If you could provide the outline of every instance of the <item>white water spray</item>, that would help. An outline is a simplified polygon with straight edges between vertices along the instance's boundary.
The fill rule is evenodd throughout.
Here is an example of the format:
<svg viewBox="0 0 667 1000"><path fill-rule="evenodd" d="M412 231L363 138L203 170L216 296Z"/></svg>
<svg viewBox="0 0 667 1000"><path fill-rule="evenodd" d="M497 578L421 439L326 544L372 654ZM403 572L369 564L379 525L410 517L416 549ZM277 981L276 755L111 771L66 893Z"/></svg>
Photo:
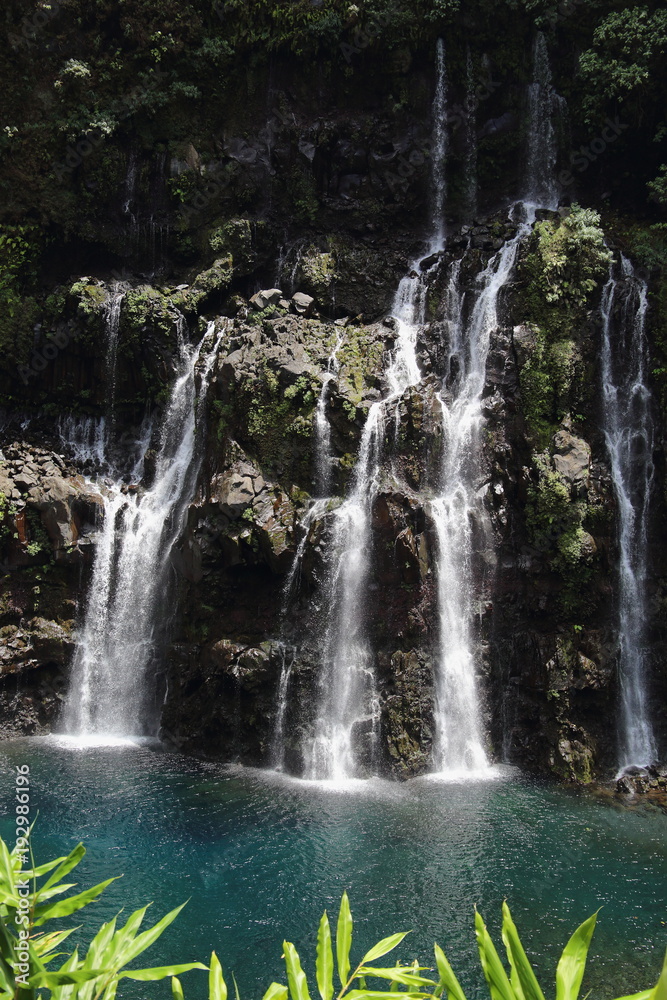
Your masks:
<svg viewBox="0 0 667 1000"><path fill-rule="evenodd" d="M162 424L153 487L129 495L120 482L114 485L106 505L104 524L97 545L85 619L78 638L64 718L64 730L71 735L109 734L115 736L143 735L150 724L152 687L150 673L159 647L167 593L171 551L182 529L184 513L195 488L199 464L196 430L207 386L224 327L216 337L212 323L198 348L181 344L181 365ZM197 367L201 358L200 388L197 394Z"/></svg>

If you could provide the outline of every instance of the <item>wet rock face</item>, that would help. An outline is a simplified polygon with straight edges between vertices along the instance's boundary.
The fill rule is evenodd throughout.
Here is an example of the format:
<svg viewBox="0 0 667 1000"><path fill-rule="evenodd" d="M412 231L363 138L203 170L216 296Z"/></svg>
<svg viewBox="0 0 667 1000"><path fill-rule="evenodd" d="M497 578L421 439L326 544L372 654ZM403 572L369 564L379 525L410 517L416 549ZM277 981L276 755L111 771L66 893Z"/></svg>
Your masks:
<svg viewBox="0 0 667 1000"><path fill-rule="evenodd" d="M67 671L74 647L72 632L82 575L90 563L92 542L100 516L102 499L58 452L23 441L3 441L0 468L0 557L2 561L3 587L0 593L0 734L11 735L47 732L56 721L67 684Z"/></svg>
<svg viewBox="0 0 667 1000"><path fill-rule="evenodd" d="M15 441L4 448L4 460L0 462L0 494L4 497L2 510L4 534L2 552L6 567L10 569L39 560L39 555L52 549L57 563L81 564L86 559L91 535L95 530L103 508L103 499L59 454Z"/></svg>
<svg viewBox="0 0 667 1000"><path fill-rule="evenodd" d="M653 797L663 805L667 805L667 763L656 762L645 767L630 766L624 769L616 779L616 791L624 795L642 794Z"/></svg>
<svg viewBox="0 0 667 1000"><path fill-rule="evenodd" d="M300 261L289 261L295 287L271 277L248 299L235 290L236 271L254 267L242 234L220 233L213 266L177 289L134 288L121 309L121 336L157 344L152 370L156 385L173 377L176 323L206 328L209 308L229 316L210 381L202 472L181 539L170 557L179 588L162 723L165 737L186 751L261 765L275 763L280 690L290 664L283 710L282 766L301 774L325 682L323 663L335 512L348 491L369 406L387 395L386 367L397 338L397 321L383 315L395 288L393 269L401 267L398 251L381 275L375 258L333 239L303 249ZM579 783L613 775L618 697L613 609L616 513L603 444L592 416L559 414L537 436L526 417L522 374L539 348L541 331L523 315L519 287L509 286L502 302L499 326L491 334L482 403L481 462L476 508L471 516L471 568L477 612L472 627L480 672L489 757L511 761L532 772ZM426 324L416 349L423 380L386 409L379 485L370 511L372 540L362 622L378 684L377 746L367 720L353 736L365 767L400 779L429 771L434 737L434 675L438 668L437 539L431 504L441 484L443 404L459 377L443 304L453 263L461 256L462 289L472 301L477 274L514 227L492 220L451 238L448 254L435 254L420 266L431 271ZM6 441L1 466L0 557L13 582L0 604L0 732L41 731L53 722L65 687L82 572L87 573L102 501L75 469L50 448ZM317 409L327 418L331 497L310 517L324 445L317 431ZM76 293L77 308L98 289L87 320L93 325L109 295L102 286L88 284ZM577 356L590 357L595 347L575 330ZM639 790L646 776L627 777ZM656 616L665 602L656 588Z"/></svg>

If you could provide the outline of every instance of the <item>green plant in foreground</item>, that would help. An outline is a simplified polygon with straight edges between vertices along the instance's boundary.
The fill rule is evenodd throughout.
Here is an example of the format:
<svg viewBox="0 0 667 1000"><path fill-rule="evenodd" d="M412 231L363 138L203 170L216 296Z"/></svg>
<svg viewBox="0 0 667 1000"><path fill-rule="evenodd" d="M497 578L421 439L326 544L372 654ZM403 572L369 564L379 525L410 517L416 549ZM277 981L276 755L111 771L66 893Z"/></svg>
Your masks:
<svg viewBox="0 0 667 1000"><path fill-rule="evenodd" d="M28 837L17 839L17 845L11 853L0 838L0 1000L33 1000L44 987L56 1000L114 1000L119 981L126 978L142 981L153 981L176 975L194 968L207 969L201 962L142 969L127 969L128 965L150 947L179 914L183 906L178 906L146 931L139 931L148 907L143 907L131 914L123 926L117 926L117 917L101 926L83 957L74 949L57 968L49 968L56 958L63 958L63 952L58 949L76 928L72 928L45 933L42 928L48 921L69 916L96 900L115 878L108 879L87 890L59 899L76 885L62 882L84 857L85 849L81 843L66 857L61 857L36 867L30 851L31 867L23 868L23 860L29 850Z"/></svg>
<svg viewBox="0 0 667 1000"><path fill-rule="evenodd" d="M120 928L116 918L101 926L82 959L75 948L56 969L46 968L64 953L56 950L76 928L44 933L41 929L48 920L69 916L96 900L114 879L109 879L87 890L56 900L76 886L62 881L79 864L86 851L81 843L68 855L35 868L27 836L19 839L12 853L0 839L0 1000L35 1000L44 988L57 1000L114 1000L120 980L153 981L171 977L173 1000L185 1000L179 975L194 968L209 970L209 1000L227 1000L228 992L219 960L213 951L209 968L199 962L143 969L128 968L178 916L183 906L175 908L149 929L139 932L147 907L136 910ZM385 1000L467 1000L443 951L435 944L436 980L422 974L432 970L415 962L384 967L374 964L402 944L407 933L396 933L376 943L352 970L350 955L354 928L348 898L344 892L337 921L335 947L326 910L320 921L317 939L315 978L321 1000ZM475 930L481 964L492 1000L545 1000L505 902L503 906L502 938L510 966L508 975L479 912L475 914ZM597 917L595 913L575 931L562 953L556 972L556 1000L578 1000L590 944ZM287 984L271 983L262 1000L311 1000L308 981L295 946L286 940L283 945ZM618 1000L667 1000L667 955L656 987ZM369 989L368 980L384 980L385 988ZM23 868L23 859L30 852L32 868ZM337 993L334 986L334 969L341 987Z"/></svg>
<svg viewBox="0 0 667 1000"><path fill-rule="evenodd" d="M439 980L424 977L422 973L431 970L417 964L380 967L372 964L395 949L405 939L406 933L398 933L383 939L367 952L352 973L350 962L353 925L347 894L343 894L337 923L336 944L336 963L341 989L336 995L336 1000L419 1000L466 1000L465 994L441 948L435 944L435 958ZM503 903L502 937L510 967L508 975L480 914L475 912L475 929L480 960L492 1000L546 1000L522 945L508 906ZM556 1000L578 1000L589 947L597 917L595 913L576 930L563 950L556 972ZM286 941L282 944L288 986L272 982L262 1000L311 1000L307 979L294 945ZM321 1000L334 1000L334 958L329 920L325 911L319 925L316 961L316 981ZM619 1000L667 1000L667 954L660 979L655 988ZM215 982L212 970L210 1000L226 1000L227 993L220 969ZM367 979L389 980L389 989L368 989ZM181 988L179 982L173 986L175 1000L184 1000ZM400 993L399 986L408 988Z"/></svg>

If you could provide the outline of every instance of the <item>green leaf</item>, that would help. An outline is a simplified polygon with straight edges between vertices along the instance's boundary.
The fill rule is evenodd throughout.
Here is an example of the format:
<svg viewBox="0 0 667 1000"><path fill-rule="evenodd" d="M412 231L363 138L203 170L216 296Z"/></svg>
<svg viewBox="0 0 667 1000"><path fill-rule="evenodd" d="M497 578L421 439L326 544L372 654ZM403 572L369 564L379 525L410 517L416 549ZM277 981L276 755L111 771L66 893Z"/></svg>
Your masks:
<svg viewBox="0 0 667 1000"><path fill-rule="evenodd" d="M350 968L350 953L352 941L353 922L346 890L342 896L337 925L336 942L336 950L339 979L342 987L346 986L349 978Z"/></svg>
<svg viewBox="0 0 667 1000"><path fill-rule="evenodd" d="M41 956L45 956L60 944L75 931L80 929L80 926L74 928L50 933L39 937L33 937L32 942L36 951Z"/></svg>
<svg viewBox="0 0 667 1000"><path fill-rule="evenodd" d="M272 982L261 1000L287 1000L289 993L287 986L274 982Z"/></svg>
<svg viewBox="0 0 667 1000"><path fill-rule="evenodd" d="M227 1000L227 988L224 979L221 965L214 950L211 954L209 977L209 1000Z"/></svg>
<svg viewBox="0 0 667 1000"><path fill-rule="evenodd" d="M110 943L114 936L116 925L116 916L111 921L102 925L90 944L83 965L84 968L94 967L100 965L112 964L113 953L109 955L105 954Z"/></svg>
<svg viewBox="0 0 667 1000"><path fill-rule="evenodd" d="M297 951L292 943L285 941L283 943L283 951L286 967L290 995L293 1000L310 1000L306 977L303 971Z"/></svg>
<svg viewBox="0 0 667 1000"><path fill-rule="evenodd" d="M440 977L436 993L446 988L448 1000L466 1000L465 995L442 949L436 943L435 948L435 953L436 963Z"/></svg>
<svg viewBox="0 0 667 1000"><path fill-rule="evenodd" d="M181 982L178 978L174 976L171 981L171 985L172 993L173 1000L184 1000L184 994Z"/></svg>
<svg viewBox="0 0 667 1000"><path fill-rule="evenodd" d="M502 936L512 971L511 978L511 984L519 1000L545 1000L545 999L521 942L517 929L513 921L507 903L503 902L502 911L503 915Z"/></svg>
<svg viewBox="0 0 667 1000"><path fill-rule="evenodd" d="M49 878L43 887L39 890L38 895L44 890L48 889L53 885L60 881L74 868L78 865L87 852L82 843L79 843L70 853L66 858L62 859L59 866Z"/></svg>
<svg viewBox="0 0 667 1000"><path fill-rule="evenodd" d="M168 977L178 976L184 972L196 969L207 970L206 966L198 962L174 965L138 970L131 970L123 972L118 976L119 979L126 978L139 981L156 981Z"/></svg>
<svg viewBox="0 0 667 1000"><path fill-rule="evenodd" d="M124 964L134 960L157 940L168 926L175 920L186 904L184 903L174 909L167 914L152 927L137 936L129 947L123 949L122 954L122 959Z"/></svg>
<svg viewBox="0 0 667 1000"><path fill-rule="evenodd" d="M316 976L318 988L322 1000L331 1000L334 991L333 980L333 956L330 926L326 910L319 923L316 958Z"/></svg>
<svg viewBox="0 0 667 1000"><path fill-rule="evenodd" d="M667 951L666 951L661 974L658 982L654 990L651 994L651 1000L667 1000Z"/></svg>
<svg viewBox="0 0 667 1000"><path fill-rule="evenodd" d="M476 910L475 915L475 928L481 964L490 990L492 1000L517 1000L504 968L480 914Z"/></svg>
<svg viewBox="0 0 667 1000"><path fill-rule="evenodd" d="M429 985L436 985L433 980L421 977L413 972L411 966L405 967L393 967L383 968L365 966L358 968L358 975L373 976L379 978L387 979L401 984L410 986Z"/></svg>
<svg viewBox="0 0 667 1000"><path fill-rule="evenodd" d="M620 998L616 998L616 1000L651 1000L655 993L654 989L650 990Z"/></svg>
<svg viewBox="0 0 667 1000"><path fill-rule="evenodd" d="M556 978L556 1000L577 1000L586 964L587 955L597 918L596 912L576 929L563 951L557 967Z"/></svg>
<svg viewBox="0 0 667 1000"><path fill-rule="evenodd" d="M47 920L67 916L86 906L97 898L116 878L110 878L102 883L74 896L56 903L45 904L36 908L34 926L40 926Z"/></svg>
<svg viewBox="0 0 667 1000"><path fill-rule="evenodd" d="M15 870L7 847L4 841L0 838L0 885L8 892L13 895L15 894Z"/></svg>
<svg viewBox="0 0 667 1000"><path fill-rule="evenodd" d="M362 960L362 965L366 965L383 956L391 951L399 945L409 932L403 932L392 935L381 940L365 954Z"/></svg>
<svg viewBox="0 0 667 1000"><path fill-rule="evenodd" d="M54 972L41 971L32 976L29 980L30 986L36 986L45 987L52 990L58 986L84 983L97 978L105 973L105 970L80 970L64 971L62 969Z"/></svg>
<svg viewBox="0 0 667 1000"><path fill-rule="evenodd" d="M425 1000L433 995L429 993L413 992L407 993L389 992L387 991L351 990L345 995L348 1000L408 1000Z"/></svg>

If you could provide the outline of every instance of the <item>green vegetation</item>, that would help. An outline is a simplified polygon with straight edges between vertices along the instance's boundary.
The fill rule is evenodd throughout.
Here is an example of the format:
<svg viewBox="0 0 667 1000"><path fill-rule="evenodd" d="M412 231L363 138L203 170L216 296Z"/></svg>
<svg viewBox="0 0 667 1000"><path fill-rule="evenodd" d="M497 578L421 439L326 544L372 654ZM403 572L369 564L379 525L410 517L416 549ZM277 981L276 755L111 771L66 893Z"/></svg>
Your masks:
<svg viewBox="0 0 667 1000"><path fill-rule="evenodd" d="M523 307L529 321L535 327L535 340L520 373L523 412L529 431L540 448L544 448L557 426L567 414L578 415L585 411L591 390L591 371L584 361L583 348L590 331L589 311L594 305L594 297L607 275L612 256L606 246L598 212L574 205L567 218L546 220L536 224L528 254L522 263L521 275L525 283Z"/></svg>
<svg viewBox="0 0 667 1000"><path fill-rule="evenodd" d="M583 619L591 608L592 596L588 586L592 577L594 552L591 539L584 527L589 510L588 504L583 500L573 500L568 485L560 474L552 467L548 452L533 455L533 466L537 480L529 487L526 509L526 525L530 542L546 559L551 570L561 577L563 586L559 598L560 609L567 615L577 612Z"/></svg>
<svg viewBox="0 0 667 1000"><path fill-rule="evenodd" d="M533 288L548 303L571 309L584 306L606 275L613 256L606 246L599 213L593 210L574 205L569 214L561 220L545 220L536 224L535 229L537 236L536 259L532 276Z"/></svg>
<svg viewBox="0 0 667 1000"><path fill-rule="evenodd" d="M149 929L139 933L148 907L144 907L131 914L123 926L119 926L117 917L101 926L82 957L76 947L62 962L61 946L76 928L44 932L43 928L48 922L69 916L95 901L115 878L110 878L87 890L65 896L75 885L63 881L85 856L85 849L81 843L68 855L37 866L33 864L28 827L17 817L17 842L11 853L0 839L0 997L4 1000L33 1000L46 988L56 1000L99 1000L113 1000L120 980L127 978L145 982L162 979L196 968L207 968L198 962L156 968L128 969L128 965L141 955L177 917L183 906L174 909ZM21 780L21 769L17 775L17 803L22 803ZM49 967L58 957L61 961L57 969Z"/></svg>
<svg viewBox="0 0 667 1000"><path fill-rule="evenodd" d="M24 362L29 354L32 337L32 326L36 319L37 305L35 298L31 295L36 277L36 269L41 249L39 230L33 224L22 224L0 226L0 354L10 355L16 364Z"/></svg>
<svg viewBox="0 0 667 1000"><path fill-rule="evenodd" d="M148 906L133 912L121 927L116 917L101 926L81 958L77 947L63 959L62 945L77 928L43 932L45 923L67 917L94 902L114 879L110 878L89 889L66 896L75 884L62 882L84 857L85 849L81 843L68 855L35 867L26 823L17 822L17 844L11 852L0 839L0 1000L35 1000L46 989L55 1000L113 1000L122 979L149 982L171 977L173 1000L185 1000L180 975L194 969L209 970L209 1000L227 1000L228 992L220 963L213 951L208 968L199 962L140 969L130 967L177 917L184 906L178 906L146 931L140 931ZM351 958L354 925L346 892L341 901L334 942L326 910L321 919L317 935L315 979L321 1000L404 1000L465 1000L465 995L442 949L435 944L436 979L424 974L435 970L416 961L387 966L376 963L403 944L407 933L395 933L376 943L354 967ZM502 938L509 966L508 974L479 912L475 914L475 932L480 961L492 1000L545 1000L522 944L507 903L503 904ZM556 1000L578 1000L588 953L597 918L595 913L576 930L563 950L556 972ZM310 1000L309 983L294 944L283 941L287 985L274 982L268 988L262 1000ZM620 1000L664 1000L667 996L667 955L657 987ZM22 801L20 768L17 777L17 801ZM368 980L382 982L380 988L369 987ZM56 959L62 960L57 968L51 967ZM340 990L333 984L336 972Z"/></svg>

